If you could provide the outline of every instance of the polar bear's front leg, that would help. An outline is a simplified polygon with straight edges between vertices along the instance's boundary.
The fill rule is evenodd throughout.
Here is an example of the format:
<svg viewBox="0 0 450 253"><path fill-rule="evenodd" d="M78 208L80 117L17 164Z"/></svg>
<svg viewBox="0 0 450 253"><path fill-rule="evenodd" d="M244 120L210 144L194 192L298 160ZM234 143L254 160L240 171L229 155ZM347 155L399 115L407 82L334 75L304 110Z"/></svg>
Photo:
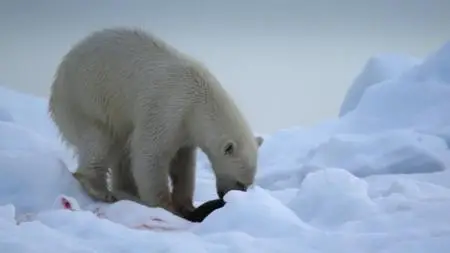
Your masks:
<svg viewBox="0 0 450 253"><path fill-rule="evenodd" d="M112 192L114 196L117 200L126 200L133 201L140 204L144 204L139 197L137 192L135 182L131 170L131 164L128 150L123 148L122 150L118 148L115 150L119 150L122 152L115 152L113 160L112 171Z"/></svg>
<svg viewBox="0 0 450 253"><path fill-rule="evenodd" d="M171 178L173 187L172 192L172 199L173 205L175 209L181 216L185 217L189 214L195 209L193 205L193 198L195 186L195 175L196 155L194 147L183 147L179 149L171 163L170 168L170 178Z"/></svg>
<svg viewBox="0 0 450 253"><path fill-rule="evenodd" d="M107 164L107 160L111 147L111 141L101 130L94 126L86 124L88 127L83 128L83 132L80 132L78 155L78 166L77 171L72 174L78 181L89 196L96 200L106 202L113 202L117 200L107 188L106 175L108 167Z"/></svg>
<svg viewBox="0 0 450 253"><path fill-rule="evenodd" d="M112 191L115 197L119 200L129 200L136 201L139 199L133 176L131 170L131 161L128 143L120 142L116 142L115 146L114 151L111 156L112 165L111 166L112 173L111 174L112 187Z"/></svg>
<svg viewBox="0 0 450 253"><path fill-rule="evenodd" d="M136 127L133 133L131 144L131 152L132 164L131 171L136 184L137 191L142 202L146 205L152 207L161 207L171 212L174 212L171 199L169 184L169 168L171 159L175 152L170 144L174 141L173 132L169 131L169 127L162 126L156 127L155 125L145 124L146 125Z"/></svg>

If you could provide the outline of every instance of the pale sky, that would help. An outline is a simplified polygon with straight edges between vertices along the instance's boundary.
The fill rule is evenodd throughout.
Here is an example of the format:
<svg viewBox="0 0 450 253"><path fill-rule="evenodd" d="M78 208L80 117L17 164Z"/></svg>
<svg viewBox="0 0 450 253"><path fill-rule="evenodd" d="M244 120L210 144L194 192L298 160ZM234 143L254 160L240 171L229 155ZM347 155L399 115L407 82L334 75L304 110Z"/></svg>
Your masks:
<svg viewBox="0 0 450 253"><path fill-rule="evenodd" d="M0 84L47 97L55 69L61 58L75 42L93 30L117 25L142 27L162 38L172 45L204 62L229 91L248 119L254 130L258 132L271 132L281 128L296 126L308 126L337 115L341 103L347 89L366 61L372 55L391 52L424 57L450 40L450 0L380 0L376 1L362 0L325 1L247 0L216 1L208 0L127 1L111 0L107 1L7 0L0 3Z"/></svg>

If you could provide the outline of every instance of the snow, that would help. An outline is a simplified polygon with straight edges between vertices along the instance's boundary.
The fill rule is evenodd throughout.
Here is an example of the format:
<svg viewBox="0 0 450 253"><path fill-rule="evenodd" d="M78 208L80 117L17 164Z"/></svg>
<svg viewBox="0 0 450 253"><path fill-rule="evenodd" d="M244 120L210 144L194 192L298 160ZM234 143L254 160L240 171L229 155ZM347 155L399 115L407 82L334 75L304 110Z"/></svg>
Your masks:
<svg viewBox="0 0 450 253"><path fill-rule="evenodd" d="M381 54L372 57L368 60L360 74L356 78L348 90L340 109L339 116L343 116L356 108L364 93L369 87L380 82L398 77L404 72L420 62L418 59L406 55L390 54Z"/></svg>
<svg viewBox="0 0 450 253"><path fill-rule="evenodd" d="M381 55L371 58L352 84L342 105L340 115L311 128L294 127L266 135L260 151L259 168L256 184L247 192L232 191L225 196L226 205L210 214L202 223L191 223L158 208L149 208L130 201L121 201L113 204L97 203L88 198L70 174L76 167L71 150L60 142L57 131L47 115L46 100L0 87L0 248L7 253L41 252L96 253L109 252L293 252L384 252L400 253L445 252L450 251L450 176L449 165L450 119L447 115L450 108L450 41L422 60L396 55ZM196 205L215 198L214 177L205 155L199 151L195 197Z"/></svg>
<svg viewBox="0 0 450 253"><path fill-rule="evenodd" d="M354 134L337 134L310 151L310 157L304 164L305 167L310 169L325 168L336 166L341 168L345 168L353 174L360 177L377 174L402 174L443 171L449 163L450 153L444 140L438 137L429 135L422 134L409 130L395 130L376 133L370 135Z"/></svg>
<svg viewBox="0 0 450 253"><path fill-rule="evenodd" d="M414 129L421 132L431 134L441 134L446 137L449 132L448 128L450 120L447 116L450 106L448 99L450 95L450 43L447 43L433 54L427 57L423 63L413 66L399 77L387 80L370 86L364 93L358 105L354 110L343 116L341 122L341 131L358 132L366 133L376 131L380 131L392 129Z"/></svg>
<svg viewBox="0 0 450 253"><path fill-rule="evenodd" d="M368 195L368 186L367 182L354 176L346 170L333 168L326 169L310 173L306 176L300 187L299 193L295 198L291 200L288 206L292 208L302 220L316 227L326 228L335 227L351 221L364 219L374 214L377 207ZM324 186L328 187L326 191L322 189Z"/></svg>

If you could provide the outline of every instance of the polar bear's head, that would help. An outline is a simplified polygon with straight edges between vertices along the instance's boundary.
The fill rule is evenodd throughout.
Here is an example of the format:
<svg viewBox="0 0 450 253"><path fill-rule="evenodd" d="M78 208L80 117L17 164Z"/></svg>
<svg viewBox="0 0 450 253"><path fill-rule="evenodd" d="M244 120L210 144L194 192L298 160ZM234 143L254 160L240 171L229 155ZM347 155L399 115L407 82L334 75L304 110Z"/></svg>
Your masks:
<svg viewBox="0 0 450 253"><path fill-rule="evenodd" d="M211 162L216 178L216 187L218 196L222 199L226 193L232 190L237 190L246 191L249 186L253 184L257 168L257 164L258 150L264 140L261 136L253 137L246 139L238 139L234 140L228 139L224 140L219 147L220 151L215 155L216 157Z"/></svg>
<svg viewBox="0 0 450 253"><path fill-rule="evenodd" d="M191 141L205 152L212 166L216 179L216 187L219 198L223 198L225 194L232 190L237 190L246 191L249 186L253 184L257 170L258 151L264 140L262 136L255 137L245 117L231 97L216 78L208 71L199 66L189 73L195 77L195 93L189 90L185 94L196 96L192 107L189 111L189 117L187 121L188 130Z"/></svg>

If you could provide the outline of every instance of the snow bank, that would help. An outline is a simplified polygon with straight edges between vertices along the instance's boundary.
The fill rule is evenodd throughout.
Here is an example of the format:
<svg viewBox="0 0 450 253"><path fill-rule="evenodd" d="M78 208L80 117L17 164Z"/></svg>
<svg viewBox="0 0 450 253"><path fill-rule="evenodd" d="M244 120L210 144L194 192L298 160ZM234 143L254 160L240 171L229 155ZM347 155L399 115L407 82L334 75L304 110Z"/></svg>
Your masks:
<svg viewBox="0 0 450 253"><path fill-rule="evenodd" d="M298 185L307 173L328 167L337 167L346 169L358 176L366 176L382 173L411 173L440 171L448 167L449 157L447 148L450 143L450 118L445 115L450 109L450 73L450 41L421 62L410 58L386 56L371 59L358 82L358 87L365 87L359 102L355 108L338 119L331 120L311 129L296 129L280 131L282 137L265 144L261 152L264 156L260 158L261 172L258 177L259 183L266 188L278 190L287 186ZM377 71L369 71L376 62L378 66L378 77L374 77ZM272 157L280 157L284 159L283 166L277 166L277 159ZM380 80L390 76L392 78L376 83L371 82L375 79ZM366 72L372 78L362 78ZM288 140L281 144L282 140Z"/></svg>
<svg viewBox="0 0 450 253"><path fill-rule="evenodd" d="M409 130L394 130L370 135L354 134L342 134L333 136L321 144L316 148L311 150L309 154L309 159L306 161L303 169L309 171L336 166L340 168L345 168L356 176L363 177L376 174L393 174L426 173L435 172L445 170L450 164L450 153L444 140L438 137L429 135L422 134Z"/></svg>
<svg viewBox="0 0 450 253"><path fill-rule="evenodd" d="M386 80L393 79L420 62L418 59L403 55L391 54L381 54L370 58L365 65L361 73L357 76L348 90L345 96L340 109L339 116L341 117L356 108L365 91L371 86Z"/></svg>
<svg viewBox="0 0 450 253"><path fill-rule="evenodd" d="M368 195L368 186L367 182L357 178L345 170L330 168L321 171L310 173L304 180L296 197L288 204L298 215L302 220L316 226L323 226L330 227L339 225L352 220L359 220L371 216L375 212L377 207Z"/></svg>
<svg viewBox="0 0 450 253"><path fill-rule="evenodd" d="M340 131L367 133L392 129L413 129L424 132L433 134L440 133L448 133L447 129L450 124L450 118L446 116L450 108L450 102L448 98L450 95L450 41L436 52L428 57L423 63L416 65L403 73L400 77L391 79L371 86L365 92L358 105L354 110L343 117L341 121Z"/></svg>
<svg viewBox="0 0 450 253"><path fill-rule="evenodd" d="M0 121L12 122L25 128L30 129L45 138L50 140L54 140L57 133L56 129L53 123L48 120L47 107L47 100L43 98L37 97L12 90L6 87L0 86L0 93L1 97L0 102Z"/></svg>
<svg viewBox="0 0 450 253"><path fill-rule="evenodd" d="M37 252L107 252L279 252L287 253L310 252L387 252L398 253L446 252L450 250L450 220L447 213L450 208L450 178L449 161L450 119L446 116L450 108L450 42L421 62L406 57L380 56L371 58L350 89L341 109L341 116L309 129L295 127L279 131L267 137L260 151L257 184L246 193L233 191L225 196L227 204L214 212L201 223L191 223L173 216L162 209L149 208L129 201L122 201L112 204L96 203L89 199L73 179L67 167L74 168L76 164L69 165L66 148L59 144L58 135L46 112L46 100L0 88L0 205L0 249L10 253ZM203 153L199 152L195 199L197 204L215 198L215 181L209 163Z"/></svg>
<svg viewBox="0 0 450 253"><path fill-rule="evenodd" d="M86 204L90 202L80 189L78 183L74 181L70 173L64 165L52 155L35 153L33 154L27 153L19 154L4 154L3 151L0 155L0 166L2 175L0 178L0 204L12 203L15 205L17 212L20 215L30 212L37 212L51 208L56 198L60 194L66 194L77 198L82 204Z"/></svg>
<svg viewBox="0 0 450 253"><path fill-rule="evenodd" d="M32 130L21 125L10 122L0 121L0 168L1 172L0 181L0 203L14 203L16 210L19 215L29 212L35 212L47 209L51 207L56 197L61 193L77 197L83 204L90 202L80 189L78 184L74 180L62 159L67 153L59 149L57 145Z"/></svg>
<svg viewBox="0 0 450 253"><path fill-rule="evenodd" d="M228 193L225 199L227 203L223 208L214 212L197 228L196 232L202 233L221 232L225 232L234 230L243 233L260 237L270 237L276 235L281 236L284 234L288 236L295 231L313 228L303 223L295 214L295 213L265 191L257 187L245 193L235 191Z"/></svg>

